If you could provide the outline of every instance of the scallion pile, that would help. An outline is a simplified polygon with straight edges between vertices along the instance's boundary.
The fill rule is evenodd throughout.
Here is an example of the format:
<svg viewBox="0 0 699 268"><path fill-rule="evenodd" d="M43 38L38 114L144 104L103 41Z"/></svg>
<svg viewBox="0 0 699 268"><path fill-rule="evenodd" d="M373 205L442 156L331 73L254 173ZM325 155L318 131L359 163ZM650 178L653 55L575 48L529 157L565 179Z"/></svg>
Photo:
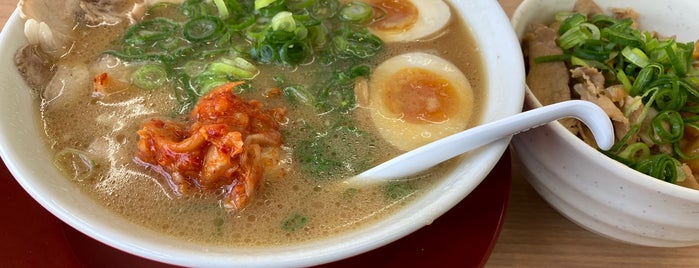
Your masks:
<svg viewBox="0 0 699 268"><path fill-rule="evenodd" d="M144 89L153 89L170 82L179 103L179 111L184 112L194 104L197 98L216 86L229 81L253 79L258 73L259 64L270 64L292 66L317 61L328 66L339 75L351 73L352 63L374 55L382 48L382 41L365 28L372 17L372 7L362 2L349 2L344 4L336 0L187 0L179 6L154 6L144 20L128 28L122 38L118 48L104 52L128 62L143 66L132 75L133 84ZM176 16L160 17L152 15L159 8L177 8ZM305 94L297 87L285 91L293 95ZM343 93L320 92L327 95ZM309 100L313 96L304 96Z"/></svg>
<svg viewBox="0 0 699 268"><path fill-rule="evenodd" d="M614 147L604 153L639 171L665 181L674 183L684 179L684 174L681 169L681 162L699 157L699 155L687 155L681 149L685 128L699 129L699 71L693 63L692 53L694 48L694 42L685 43L679 42L672 38L660 38L649 32L633 29L631 19L619 19L605 15L596 15L589 18L581 14L559 14L561 22L558 32L560 36L556 43L563 50L563 54L537 58L534 62L565 61L570 68L581 66L597 68L605 77L607 86L615 84L623 85L628 94L640 100L636 107L644 107L641 116L632 120L629 132L616 143ZM628 139L637 134L647 135L653 143ZM653 148L657 146L671 148L669 152L662 152ZM643 122L650 122L650 127L642 127ZM647 129L648 133L638 133Z"/></svg>

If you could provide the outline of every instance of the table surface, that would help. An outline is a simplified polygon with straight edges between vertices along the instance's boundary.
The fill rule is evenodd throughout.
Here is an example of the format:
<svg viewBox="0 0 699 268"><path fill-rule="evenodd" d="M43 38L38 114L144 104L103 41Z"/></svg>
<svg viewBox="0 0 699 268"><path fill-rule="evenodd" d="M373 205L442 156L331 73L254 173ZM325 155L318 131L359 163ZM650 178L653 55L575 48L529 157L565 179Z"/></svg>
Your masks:
<svg viewBox="0 0 699 268"><path fill-rule="evenodd" d="M699 267L699 246L682 248L658 248L630 245L605 238L581 228L554 211L533 189L520 173L516 158L513 163L512 190L504 224L497 243L485 267L550 267L554 266L587 267ZM18 0L0 0L0 26L4 26L5 22L15 8ZM498 0L507 14L511 15L522 0Z"/></svg>

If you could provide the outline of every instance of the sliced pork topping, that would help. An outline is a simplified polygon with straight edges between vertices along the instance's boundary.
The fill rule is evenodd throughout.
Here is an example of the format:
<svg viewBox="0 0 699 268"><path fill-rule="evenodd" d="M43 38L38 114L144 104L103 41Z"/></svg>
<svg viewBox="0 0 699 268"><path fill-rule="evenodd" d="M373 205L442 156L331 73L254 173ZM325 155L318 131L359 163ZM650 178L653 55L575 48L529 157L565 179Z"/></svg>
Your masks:
<svg viewBox="0 0 699 268"><path fill-rule="evenodd" d="M30 45L21 48L15 55L15 62L18 70L23 77L29 87L38 95L44 86L49 80L53 74L52 70L53 62L48 59L40 50L37 46Z"/></svg>
<svg viewBox="0 0 699 268"><path fill-rule="evenodd" d="M557 46L556 41L558 36L556 30L540 24L532 24L529 32L525 37L523 43L527 55L529 68L526 79L527 84L533 93L535 94L542 105L546 105L571 99L569 84L570 76L567 68L565 62L557 62L535 63L534 60L539 57L555 55L559 55L564 52Z"/></svg>
<svg viewBox="0 0 699 268"><path fill-rule="evenodd" d="M25 20L24 33L28 41L28 46L19 50L15 56L15 61L21 74L32 88L38 91L42 91L45 83L49 81L54 74L53 65L73 48L75 28L81 25L89 26L114 25L124 22L131 23L142 18L147 8L160 2L180 3L184 0L69 0L65 1L45 0L21 0L18 4L19 15Z"/></svg>

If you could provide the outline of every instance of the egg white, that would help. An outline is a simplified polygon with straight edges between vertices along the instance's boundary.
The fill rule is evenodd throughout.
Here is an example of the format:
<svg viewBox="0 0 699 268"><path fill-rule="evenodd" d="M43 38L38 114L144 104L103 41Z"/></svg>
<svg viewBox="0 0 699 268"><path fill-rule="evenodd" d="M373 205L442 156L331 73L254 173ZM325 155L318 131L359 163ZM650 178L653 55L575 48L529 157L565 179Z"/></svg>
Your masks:
<svg viewBox="0 0 699 268"><path fill-rule="evenodd" d="M451 16L451 12L449 6L442 0L400 0L410 3L417 9L418 15L417 21L413 24L404 29L399 29L389 30L379 29L370 25L369 30L385 42L403 42L419 40L430 36L440 31L450 22Z"/></svg>
<svg viewBox="0 0 699 268"><path fill-rule="evenodd" d="M435 55L419 52L412 52L393 57L380 64L371 75L369 83L369 111L371 120L382 137L399 150L407 151L463 130L469 125L473 112L473 91L467 78L457 67L448 61ZM428 105L434 104L449 111L445 120L434 121L421 118L406 118L405 114L393 111L390 107L396 99L385 97L392 90L396 90L397 73L406 70L418 70L440 81L447 81L448 85L452 89L448 95L450 105L427 100ZM411 83L415 82L408 77ZM415 88L409 88L414 92Z"/></svg>

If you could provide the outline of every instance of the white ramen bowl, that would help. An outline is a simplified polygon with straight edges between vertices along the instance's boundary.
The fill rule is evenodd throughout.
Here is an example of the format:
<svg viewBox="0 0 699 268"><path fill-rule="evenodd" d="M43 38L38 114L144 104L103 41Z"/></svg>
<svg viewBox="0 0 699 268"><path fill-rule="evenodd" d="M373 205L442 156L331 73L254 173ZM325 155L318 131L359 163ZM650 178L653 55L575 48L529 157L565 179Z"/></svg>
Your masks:
<svg viewBox="0 0 699 268"><path fill-rule="evenodd" d="M252 266L308 266L330 262L366 252L392 242L430 223L454 206L470 193L491 170L506 150L510 139L502 139L471 153L432 190L393 215L358 230L301 244L263 248L225 247L206 247L173 239L136 224L109 211L95 202L75 185L60 174L54 167L48 150L41 141L42 135L38 121L35 101L14 66L13 57L16 50L26 42L23 33L23 23L16 10L0 35L0 97L0 155L13 175L21 185L36 201L67 224L95 239L113 247L139 256L166 263L188 266L225 266L229 267ZM461 1L450 0L456 11L455 17L461 18L469 27L481 50L487 82L487 99L484 106L483 121L488 122L520 112L524 96L524 68L518 42L507 17L496 1L486 0ZM502 79L504 73L508 79Z"/></svg>
<svg viewBox="0 0 699 268"><path fill-rule="evenodd" d="M560 123L556 122L518 135L512 139L514 150L522 163L525 176L536 191L555 209L570 220L587 229L611 238L633 244L664 247L686 246L699 244L699 191L690 189L664 182L643 174L609 158L586 144L564 128ZM696 15L699 5L698 1L672 0L665 1L645 0L597 0L598 5L607 11L609 7L633 8L639 15L641 29L654 30L664 35L677 35L677 39L684 42L693 41L699 37L699 19ZM525 0L514 13L511 21L517 35L522 38L529 24L551 22L556 11L571 11L575 0ZM540 107L540 103L527 87L525 98L525 109Z"/></svg>

